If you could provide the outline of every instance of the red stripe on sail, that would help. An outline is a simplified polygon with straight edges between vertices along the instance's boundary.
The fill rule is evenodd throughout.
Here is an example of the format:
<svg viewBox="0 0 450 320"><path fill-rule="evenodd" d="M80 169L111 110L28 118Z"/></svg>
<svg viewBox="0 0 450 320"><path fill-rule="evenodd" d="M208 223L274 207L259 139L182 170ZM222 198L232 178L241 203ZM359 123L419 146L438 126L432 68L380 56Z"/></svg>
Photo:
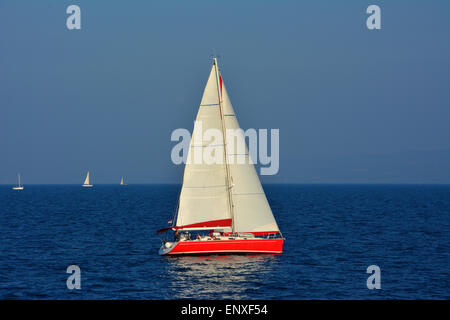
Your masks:
<svg viewBox="0 0 450 320"><path fill-rule="evenodd" d="M159 234L166 231L170 229L179 230L177 229L198 228L205 228L226 227L231 227L232 223L232 219L223 219L219 220L214 220L197 223L181 226L176 226L160 229L156 232Z"/></svg>
<svg viewBox="0 0 450 320"><path fill-rule="evenodd" d="M191 228L210 227L231 227L232 221L232 219L223 219L221 220L214 220L197 223L181 226L177 226L173 228L180 229Z"/></svg>
<svg viewBox="0 0 450 320"><path fill-rule="evenodd" d="M221 97L222 99L222 89L223 83L222 78L219 74L220 87L220 91Z"/></svg>

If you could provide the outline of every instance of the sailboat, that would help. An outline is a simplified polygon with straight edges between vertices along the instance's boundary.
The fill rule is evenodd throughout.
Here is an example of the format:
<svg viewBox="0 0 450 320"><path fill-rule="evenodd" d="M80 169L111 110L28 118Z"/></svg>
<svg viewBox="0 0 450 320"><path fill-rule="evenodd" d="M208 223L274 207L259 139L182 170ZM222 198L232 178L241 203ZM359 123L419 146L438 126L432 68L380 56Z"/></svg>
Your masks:
<svg viewBox="0 0 450 320"><path fill-rule="evenodd" d="M159 251L160 255L265 253L269 254L281 254L284 240L278 227L255 169L249 157L244 135L236 137L245 145L245 153L239 153L231 148L225 137L227 129L240 129L237 119L218 68L217 57L214 60L198 111L189 148L187 161L185 167L182 186L178 201L178 206L170 227L159 229L158 234L171 230L174 230L174 241L164 239ZM209 152L212 147L223 156L224 162L208 164L189 161L196 151ZM212 128L221 132L223 141L206 144L201 138L205 130ZM197 231L197 236L191 237L191 231ZM230 161L229 157L234 157L235 161ZM245 163L239 162L239 156Z"/></svg>
<svg viewBox="0 0 450 320"><path fill-rule="evenodd" d="M16 190L23 190L24 188L21 184L20 174L18 174L18 186L15 186L11 189Z"/></svg>
<svg viewBox="0 0 450 320"><path fill-rule="evenodd" d="M121 187L122 186L126 186L127 184L124 183L124 180L123 175L120 182Z"/></svg>
<svg viewBox="0 0 450 320"><path fill-rule="evenodd" d="M91 185L90 182L90 174L88 170L86 178L82 186L83 187L93 187L92 183Z"/></svg>

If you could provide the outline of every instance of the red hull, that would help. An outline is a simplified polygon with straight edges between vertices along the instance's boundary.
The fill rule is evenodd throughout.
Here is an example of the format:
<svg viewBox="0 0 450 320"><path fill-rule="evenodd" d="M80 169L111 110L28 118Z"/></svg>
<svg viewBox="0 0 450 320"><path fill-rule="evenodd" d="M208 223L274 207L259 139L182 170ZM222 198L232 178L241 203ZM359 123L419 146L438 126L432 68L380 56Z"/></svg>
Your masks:
<svg viewBox="0 0 450 320"><path fill-rule="evenodd" d="M239 240L235 240L221 240L199 241L185 241L179 242L169 251L164 255L200 254L239 253L259 253L282 254L283 239L253 239Z"/></svg>

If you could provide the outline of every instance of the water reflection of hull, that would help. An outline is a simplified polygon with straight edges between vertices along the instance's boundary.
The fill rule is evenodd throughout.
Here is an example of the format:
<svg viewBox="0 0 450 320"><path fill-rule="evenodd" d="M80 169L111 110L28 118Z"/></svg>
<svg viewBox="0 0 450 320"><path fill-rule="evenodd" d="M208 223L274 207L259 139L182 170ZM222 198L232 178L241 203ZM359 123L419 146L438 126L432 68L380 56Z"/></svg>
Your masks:
<svg viewBox="0 0 450 320"><path fill-rule="evenodd" d="M200 241L193 240L191 241L181 241L173 244L172 248L165 248L160 251L160 255L188 255L211 254L250 254L254 253L275 254L282 254L283 239L251 239L239 240L235 240L222 240Z"/></svg>
<svg viewBox="0 0 450 320"><path fill-rule="evenodd" d="M259 291L262 297L268 297L275 300L277 297L273 296L270 288L278 286L278 279L274 277L275 270L279 270L281 264L283 260L283 255L275 254L250 254L240 255L232 254L228 255L224 254L218 255L181 255L165 256L164 263L165 270L164 277L170 279L168 299L231 299L235 300L240 299L249 299L255 296Z"/></svg>

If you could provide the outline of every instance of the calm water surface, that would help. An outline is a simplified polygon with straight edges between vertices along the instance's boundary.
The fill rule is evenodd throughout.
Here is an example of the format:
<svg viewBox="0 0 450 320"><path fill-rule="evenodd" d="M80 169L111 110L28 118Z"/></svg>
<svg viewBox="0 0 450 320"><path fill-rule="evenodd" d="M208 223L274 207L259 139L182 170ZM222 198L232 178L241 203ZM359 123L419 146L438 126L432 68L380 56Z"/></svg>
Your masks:
<svg viewBox="0 0 450 320"><path fill-rule="evenodd" d="M265 190L280 228L286 238L283 255L217 256L187 257L160 257L157 253L161 242L155 230L166 226L173 213L179 190L178 185L130 185L125 187L105 185L87 189L71 185L63 186L27 185L22 192L13 191L10 186L0 186L0 299L9 299L288 299L450 299L450 186L410 185L266 185ZM74 263L81 268L81 290L68 291L66 268ZM367 267L374 264L381 268L381 290L367 290Z"/></svg>

